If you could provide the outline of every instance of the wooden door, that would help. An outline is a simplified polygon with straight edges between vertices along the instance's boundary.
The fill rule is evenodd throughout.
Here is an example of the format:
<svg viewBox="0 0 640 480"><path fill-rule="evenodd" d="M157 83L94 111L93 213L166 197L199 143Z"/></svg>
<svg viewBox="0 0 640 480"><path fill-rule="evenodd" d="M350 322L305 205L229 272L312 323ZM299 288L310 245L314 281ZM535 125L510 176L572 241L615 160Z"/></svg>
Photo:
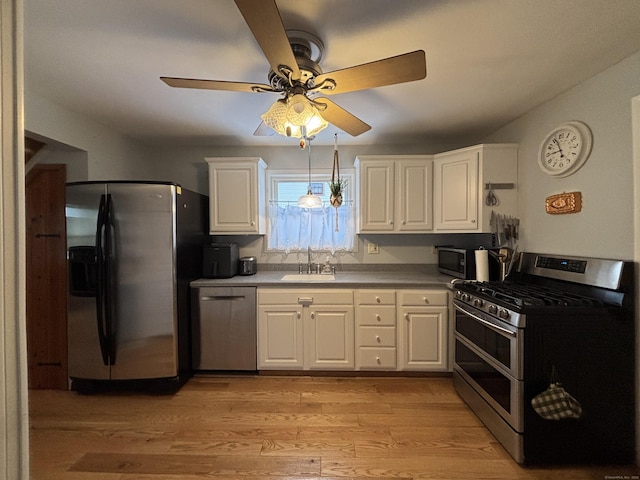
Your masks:
<svg viewBox="0 0 640 480"><path fill-rule="evenodd" d="M66 332L67 298L66 233L65 220L65 193L66 171L65 165L37 165L26 176L26 293L28 376L29 389L67 389L67 339Z"/></svg>

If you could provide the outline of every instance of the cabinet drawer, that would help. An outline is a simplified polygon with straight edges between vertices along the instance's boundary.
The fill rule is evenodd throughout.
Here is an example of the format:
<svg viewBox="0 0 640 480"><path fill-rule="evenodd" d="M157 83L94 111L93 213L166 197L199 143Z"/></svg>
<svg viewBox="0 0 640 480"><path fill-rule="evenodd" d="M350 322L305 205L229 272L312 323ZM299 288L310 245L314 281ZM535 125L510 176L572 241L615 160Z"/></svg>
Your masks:
<svg viewBox="0 0 640 480"><path fill-rule="evenodd" d="M371 305L372 306L358 306L357 311L357 319L358 325L384 325L395 326L396 322L396 307L391 305L375 306Z"/></svg>
<svg viewBox="0 0 640 480"><path fill-rule="evenodd" d="M379 348L363 347L358 350L358 365L360 370L374 369L396 370L396 348Z"/></svg>
<svg viewBox="0 0 640 480"><path fill-rule="evenodd" d="M396 331L395 327L380 327L362 326L358 328L358 346L379 347L396 347Z"/></svg>
<svg viewBox="0 0 640 480"><path fill-rule="evenodd" d="M358 303L361 305L395 305L395 290L358 290Z"/></svg>
<svg viewBox="0 0 640 480"><path fill-rule="evenodd" d="M399 299L401 305L421 306L442 305L446 306L448 303L448 292L436 290L434 291L422 290L411 290L407 291L399 291Z"/></svg>
<svg viewBox="0 0 640 480"><path fill-rule="evenodd" d="M353 305L353 290L334 289L310 290L312 289L282 289L280 288L266 289L259 288L258 291L258 305L292 305L296 304L319 305Z"/></svg>

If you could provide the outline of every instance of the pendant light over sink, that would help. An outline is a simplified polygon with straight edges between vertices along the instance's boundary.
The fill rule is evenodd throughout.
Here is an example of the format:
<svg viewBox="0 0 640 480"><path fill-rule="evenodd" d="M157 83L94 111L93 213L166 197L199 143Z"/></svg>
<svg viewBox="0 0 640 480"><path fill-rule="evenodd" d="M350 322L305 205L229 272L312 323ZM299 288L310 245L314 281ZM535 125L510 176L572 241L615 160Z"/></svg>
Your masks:
<svg viewBox="0 0 640 480"><path fill-rule="evenodd" d="M299 196L298 202L298 206L302 208L320 208L323 206L322 199L316 195L312 194L311 183L311 138L307 138L308 150L308 189L306 195Z"/></svg>

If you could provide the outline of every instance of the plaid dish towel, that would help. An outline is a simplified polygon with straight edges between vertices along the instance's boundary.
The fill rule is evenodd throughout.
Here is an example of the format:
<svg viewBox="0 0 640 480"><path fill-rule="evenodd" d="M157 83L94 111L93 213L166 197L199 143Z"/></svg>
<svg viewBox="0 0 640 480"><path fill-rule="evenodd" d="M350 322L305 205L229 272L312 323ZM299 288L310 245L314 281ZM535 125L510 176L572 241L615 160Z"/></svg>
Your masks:
<svg viewBox="0 0 640 480"><path fill-rule="evenodd" d="M547 390L534 397L531 401L532 406L538 415L547 420L560 420L570 418L580 418L582 414L582 408L580 404L576 399L566 392L562 386L558 383L552 382Z"/></svg>

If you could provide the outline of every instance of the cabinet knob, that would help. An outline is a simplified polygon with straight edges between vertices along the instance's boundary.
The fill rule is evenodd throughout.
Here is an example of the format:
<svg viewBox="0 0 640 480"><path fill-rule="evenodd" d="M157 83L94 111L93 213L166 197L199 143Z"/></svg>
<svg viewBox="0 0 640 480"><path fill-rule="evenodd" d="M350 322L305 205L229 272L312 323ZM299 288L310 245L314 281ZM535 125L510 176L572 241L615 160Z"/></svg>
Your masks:
<svg viewBox="0 0 640 480"><path fill-rule="evenodd" d="M376 302L378 303L382 302L381 301L380 297L376 296Z"/></svg>
<svg viewBox="0 0 640 480"><path fill-rule="evenodd" d="M300 319L301 317L301 313L299 312L297 312L297 318Z"/></svg>
<svg viewBox="0 0 640 480"><path fill-rule="evenodd" d="M315 313L313 312L311 312L311 316L310 314L311 319L315 319Z"/></svg>
<svg viewBox="0 0 640 480"><path fill-rule="evenodd" d="M476 223L476 221L477 220L473 219L472 218L471 223Z"/></svg>
<svg viewBox="0 0 640 480"><path fill-rule="evenodd" d="M376 314L376 317L375 317L377 321L381 321L381 318L379 314Z"/></svg>
<svg viewBox="0 0 640 480"><path fill-rule="evenodd" d="M404 319L407 320L411 319L409 318L409 314L407 313L404 314Z"/></svg>
<svg viewBox="0 0 640 480"><path fill-rule="evenodd" d="M406 221L403 220L401 223L403 224L401 225L406 225Z"/></svg>
<svg viewBox="0 0 640 480"><path fill-rule="evenodd" d="M376 339L376 340L379 344L380 342L381 341L379 336L377 334Z"/></svg>
<svg viewBox="0 0 640 480"><path fill-rule="evenodd" d="M379 366L381 364L381 360L380 357L376 357L376 362Z"/></svg>
<svg viewBox="0 0 640 480"><path fill-rule="evenodd" d="M429 304L429 299L426 297L423 298L425 304Z"/></svg>
<svg viewBox="0 0 640 480"><path fill-rule="evenodd" d="M251 226L255 226L255 221L252 221L251 224Z"/></svg>

